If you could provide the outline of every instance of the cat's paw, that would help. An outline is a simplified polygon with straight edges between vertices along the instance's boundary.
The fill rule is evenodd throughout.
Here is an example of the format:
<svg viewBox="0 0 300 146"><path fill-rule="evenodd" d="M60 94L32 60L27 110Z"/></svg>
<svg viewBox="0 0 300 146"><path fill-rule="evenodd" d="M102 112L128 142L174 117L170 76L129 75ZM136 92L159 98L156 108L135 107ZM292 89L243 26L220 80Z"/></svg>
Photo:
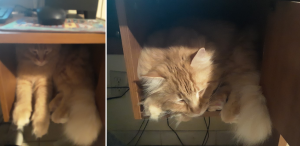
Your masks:
<svg viewBox="0 0 300 146"><path fill-rule="evenodd" d="M222 110L223 106L224 106L224 102L222 101L213 101L215 102L211 102L208 108L208 111L212 112L213 111Z"/></svg>
<svg viewBox="0 0 300 146"><path fill-rule="evenodd" d="M38 138L39 138L45 135L46 134L47 134L50 122L50 120L46 120L48 121L38 122L33 122L33 134Z"/></svg>
<svg viewBox="0 0 300 146"><path fill-rule="evenodd" d="M208 111L211 112L215 111L222 110L222 106L214 105L216 106L209 106Z"/></svg>
<svg viewBox="0 0 300 146"><path fill-rule="evenodd" d="M32 117L33 134L38 138L42 137L44 135L48 132L48 130L50 123L50 116L48 112L47 114L45 113L44 115L40 113L34 113Z"/></svg>
<svg viewBox="0 0 300 146"><path fill-rule="evenodd" d="M26 108L16 107L14 111L13 112L13 123L18 126L16 127L19 129L23 129L24 126L30 123L31 109Z"/></svg>
<svg viewBox="0 0 300 146"><path fill-rule="evenodd" d="M63 94L62 93L58 93L51 101L49 105L49 109L51 113L52 112L56 110L59 106L62 100L63 96L62 97Z"/></svg>
<svg viewBox="0 0 300 146"><path fill-rule="evenodd" d="M221 111L221 120L225 123L231 123L229 124L233 123L237 123L238 121L238 115L236 115L224 112L225 111Z"/></svg>
<svg viewBox="0 0 300 146"><path fill-rule="evenodd" d="M55 123L59 123L62 124L67 122L68 120L68 114L67 109L62 109L61 108L57 109L51 116L51 120Z"/></svg>

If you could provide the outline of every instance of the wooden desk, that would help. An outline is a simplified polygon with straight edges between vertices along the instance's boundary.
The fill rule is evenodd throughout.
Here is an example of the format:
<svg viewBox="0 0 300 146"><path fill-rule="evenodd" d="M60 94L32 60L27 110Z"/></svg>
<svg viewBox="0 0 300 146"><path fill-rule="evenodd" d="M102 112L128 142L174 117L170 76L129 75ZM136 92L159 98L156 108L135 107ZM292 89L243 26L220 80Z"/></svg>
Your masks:
<svg viewBox="0 0 300 146"><path fill-rule="evenodd" d="M98 75L98 83L96 91L96 100L98 108L100 112L100 116L103 124L105 124L105 65L105 33L53 33L31 32L2 31L0 31L0 100L3 116L5 122L9 122L11 113L15 97L16 81L15 70L16 72L16 61L14 45L13 44L27 43L36 44L93 44L95 45L90 45L93 56L93 64L96 71L95 71ZM22 15L13 15L13 18L7 21L6 24L16 20L22 18ZM6 25L4 24L0 24L0 26Z"/></svg>
<svg viewBox="0 0 300 146"><path fill-rule="evenodd" d="M0 31L0 43L29 43L50 44L104 44L105 42L105 33L52 33L32 32L11 31ZM0 24L0 27L11 22L21 18L24 16L20 15L13 15L13 18L9 19L5 24Z"/></svg>

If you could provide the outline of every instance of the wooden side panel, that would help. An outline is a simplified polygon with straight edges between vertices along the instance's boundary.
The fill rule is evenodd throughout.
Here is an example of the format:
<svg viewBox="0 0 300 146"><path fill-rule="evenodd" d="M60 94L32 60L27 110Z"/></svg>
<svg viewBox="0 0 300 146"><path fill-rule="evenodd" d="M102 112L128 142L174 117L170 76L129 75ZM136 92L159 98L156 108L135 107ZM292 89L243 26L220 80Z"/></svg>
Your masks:
<svg viewBox="0 0 300 146"><path fill-rule="evenodd" d="M9 122L10 118L10 114L12 109L15 98L16 82L15 73L16 69L15 50L13 46L14 45L0 45L0 102L1 104L4 121L5 122Z"/></svg>
<svg viewBox="0 0 300 146"><path fill-rule="evenodd" d="M106 90L105 83L105 77L106 79L105 72L106 67L105 64L106 64L105 61L105 45L94 45L90 47L92 47L93 63L95 71L97 75L98 80L96 90L96 102L100 116L102 124L102 131L96 143L95 141L95 145L100 146L104 146L105 144L105 126L106 128L105 121L105 116L106 110L105 105L106 99L105 88Z"/></svg>
<svg viewBox="0 0 300 146"><path fill-rule="evenodd" d="M300 118L300 59L300 51L300 3L296 2L279 1L276 7L276 11L271 13L269 18L266 37L263 57L262 76L262 85L264 94L267 99L267 104L274 127L284 138L290 145L295 146L300 144L300 132L299 128Z"/></svg>
<svg viewBox="0 0 300 146"><path fill-rule="evenodd" d="M138 43L133 35L130 30L127 24L127 18L125 8L124 0L117 0L116 3L117 10L120 27L120 31L121 33L124 56L126 64L127 73L130 90L130 93L132 102L132 106L134 114L134 118L137 119L141 119L141 108L139 104L138 104L140 100L138 93L138 88L134 81L138 81L137 72L137 64L141 48L140 44Z"/></svg>

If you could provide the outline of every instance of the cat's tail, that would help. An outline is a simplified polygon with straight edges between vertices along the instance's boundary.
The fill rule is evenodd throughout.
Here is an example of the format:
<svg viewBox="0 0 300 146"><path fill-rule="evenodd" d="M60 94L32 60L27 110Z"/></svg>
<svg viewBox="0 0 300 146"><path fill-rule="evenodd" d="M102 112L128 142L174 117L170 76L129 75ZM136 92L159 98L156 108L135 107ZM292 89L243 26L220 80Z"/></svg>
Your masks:
<svg viewBox="0 0 300 146"><path fill-rule="evenodd" d="M69 118L68 122L64 124L64 133L68 139L77 145L81 145L88 146L92 144L97 138L100 131L102 127L102 124L95 104L94 97L94 93L93 91L85 90L78 90L74 92L70 105L70 109Z"/></svg>
<svg viewBox="0 0 300 146"><path fill-rule="evenodd" d="M259 86L251 85L247 86L241 90L241 101L240 99L241 104L240 113L238 118L238 122L236 123L235 132L235 138L237 138L237 140L245 145L249 146L256 145L262 143L271 135L272 129L271 122L267 107L266 108L265 98L262 94Z"/></svg>

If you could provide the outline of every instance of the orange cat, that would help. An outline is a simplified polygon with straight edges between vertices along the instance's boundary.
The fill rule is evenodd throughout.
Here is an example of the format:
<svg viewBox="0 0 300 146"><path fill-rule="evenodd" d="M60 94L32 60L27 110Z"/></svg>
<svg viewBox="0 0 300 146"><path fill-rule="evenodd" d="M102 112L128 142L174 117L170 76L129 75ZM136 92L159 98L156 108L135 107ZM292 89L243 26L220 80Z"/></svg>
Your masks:
<svg viewBox="0 0 300 146"><path fill-rule="evenodd" d="M145 114L156 120L166 114L172 114L179 121L185 121L192 117L201 116L208 108L210 96L218 84L220 73L222 69L217 67L219 65L211 59L214 56L220 56L215 51L215 47L213 43L209 41L203 36L197 34L194 30L182 28L175 28L165 32L159 32L150 37L149 42L143 50L139 59L138 68L138 74L143 87L146 99L143 103L145 110ZM152 47L153 43L156 46L161 46L170 45L165 48L160 48ZM157 39L160 41L155 41Z"/></svg>
<svg viewBox="0 0 300 146"><path fill-rule="evenodd" d="M74 46L76 47L66 48L62 49L61 53L61 57L53 77L54 78L54 82L58 92L54 99L50 103L50 108L53 112L51 116L52 121L56 123L64 123L64 133L68 139L77 145L82 145L87 146L92 144L97 138L102 126L101 122L97 108L95 104L95 95L94 76L90 61L89 54L87 48Z"/></svg>
<svg viewBox="0 0 300 146"><path fill-rule="evenodd" d="M138 64L138 76L143 89L143 93L144 99L142 103L144 107L144 114L155 120L166 115L170 115L178 121L188 121L193 117L202 115L211 105L210 110L221 109L221 120L227 123L235 123L235 136L238 141L246 145L256 145L263 142L271 133L271 122L265 102L265 99L260 90L259 81L259 73L256 61L256 55L254 43L255 37L251 31L236 33L235 28L227 23L221 23L217 21L205 21L203 22L195 22L193 26L198 26L195 30L186 28L174 28L158 32L152 35L141 52Z"/></svg>
<svg viewBox="0 0 300 146"><path fill-rule="evenodd" d="M31 118L32 121L33 131L36 137L41 137L47 133L50 121L50 113L48 107L48 101L52 94L52 75L59 57L58 57L60 45L23 45L17 45L16 48L18 62L17 79L16 98L15 107L13 113L13 121L18 127L18 129L21 129L30 122L31 111L33 114ZM32 109L32 101L34 101L34 107L34 111Z"/></svg>

